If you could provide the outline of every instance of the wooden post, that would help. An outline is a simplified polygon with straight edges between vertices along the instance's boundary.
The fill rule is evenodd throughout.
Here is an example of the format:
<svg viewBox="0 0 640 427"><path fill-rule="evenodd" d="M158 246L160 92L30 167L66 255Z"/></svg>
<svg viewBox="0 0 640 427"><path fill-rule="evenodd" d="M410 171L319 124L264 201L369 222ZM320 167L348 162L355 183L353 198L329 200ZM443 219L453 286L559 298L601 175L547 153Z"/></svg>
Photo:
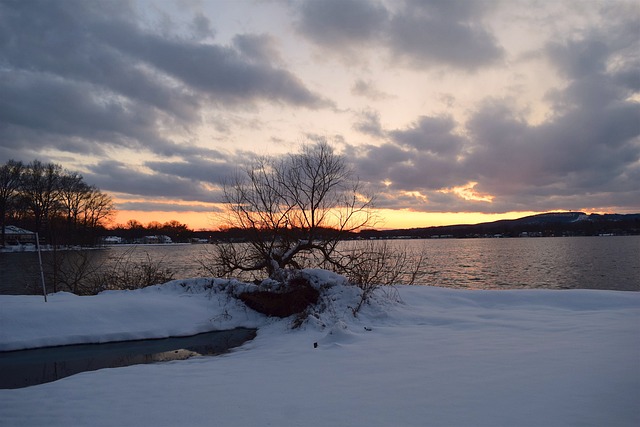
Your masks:
<svg viewBox="0 0 640 427"><path fill-rule="evenodd" d="M40 270L42 286L43 294L45 302L47 302L47 294L46 290L44 274L42 261L41 252L41 248L40 246L38 233L36 231L36 240L38 255Z"/></svg>

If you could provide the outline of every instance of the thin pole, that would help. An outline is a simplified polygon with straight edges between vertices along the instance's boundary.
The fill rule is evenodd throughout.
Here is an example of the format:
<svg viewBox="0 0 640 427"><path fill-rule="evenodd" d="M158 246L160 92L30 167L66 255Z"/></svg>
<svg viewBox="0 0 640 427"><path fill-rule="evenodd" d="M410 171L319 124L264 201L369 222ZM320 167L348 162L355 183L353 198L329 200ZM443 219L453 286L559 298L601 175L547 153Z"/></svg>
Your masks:
<svg viewBox="0 0 640 427"><path fill-rule="evenodd" d="M40 246L38 233L36 231L35 236L36 234L36 240L38 255L40 270L42 286L43 294L45 302L47 302L47 294L46 290L44 274L42 261L41 252L41 248Z"/></svg>

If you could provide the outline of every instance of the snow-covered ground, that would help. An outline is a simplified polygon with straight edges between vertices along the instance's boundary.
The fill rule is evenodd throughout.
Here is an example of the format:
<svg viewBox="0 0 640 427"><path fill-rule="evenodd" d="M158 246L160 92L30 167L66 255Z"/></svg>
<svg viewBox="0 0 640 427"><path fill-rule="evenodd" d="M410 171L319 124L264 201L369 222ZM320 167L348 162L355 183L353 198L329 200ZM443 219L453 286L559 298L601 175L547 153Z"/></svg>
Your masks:
<svg viewBox="0 0 640 427"><path fill-rule="evenodd" d="M341 279L326 272L314 272L322 281L334 284L324 294L326 309L298 329L291 330L291 319L269 319L250 310L224 292L211 290L212 279L180 280L136 291L113 291L87 298L64 293L50 295L47 303L37 296L0 296L0 350L62 344L183 335L238 326L259 327L258 337L226 355L87 372L50 383L14 390L0 390L0 426L442 426L640 426L640 292L566 290L473 291L414 286L384 290L354 318L351 308L358 302L357 288L341 286ZM224 282L216 280L214 290Z"/></svg>

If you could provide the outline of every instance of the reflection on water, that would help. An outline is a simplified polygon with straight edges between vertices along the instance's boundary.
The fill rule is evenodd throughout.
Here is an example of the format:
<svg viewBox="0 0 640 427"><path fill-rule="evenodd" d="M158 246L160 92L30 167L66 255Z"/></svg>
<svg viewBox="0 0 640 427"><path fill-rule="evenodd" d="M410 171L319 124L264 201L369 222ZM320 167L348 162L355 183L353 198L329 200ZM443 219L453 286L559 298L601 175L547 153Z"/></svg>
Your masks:
<svg viewBox="0 0 640 427"><path fill-rule="evenodd" d="M389 241L393 245L404 246L427 257L426 268L428 275L425 285L461 288L488 289L509 289L532 288L564 289L569 288L627 290L640 291L640 236L608 236L604 237L474 239L438 239ZM163 264L175 271L175 278L186 278L211 275L202 271L201 261L205 262L211 251L211 245L141 245L134 248L132 261L144 260L148 254L152 259L163 259ZM30 293L24 284L24 276L30 274L37 284L38 270L37 255L25 253L0 253L0 294L19 294ZM97 260L105 261L106 268L132 247L116 246L94 252ZM32 285L33 293L37 293L40 287Z"/></svg>
<svg viewBox="0 0 640 427"><path fill-rule="evenodd" d="M82 372L107 368L120 367L138 364L183 360L195 356L222 354L256 337L256 329L237 328L232 330L211 332L187 337L177 337L162 339L119 342L99 344L74 345L4 352L0 352L0 389L14 389L53 381Z"/></svg>
<svg viewBox="0 0 640 427"><path fill-rule="evenodd" d="M564 289L603 289L640 291L640 236L619 237L609 236L605 237L542 238L431 240L423 247L428 257L429 284L448 287L487 289L508 289L531 288Z"/></svg>
<svg viewBox="0 0 640 427"><path fill-rule="evenodd" d="M173 278L186 278L203 276L200 261L206 259L211 245L176 244L178 245L121 245L88 250L46 251L42 253L47 289L49 293L62 290L82 294L91 294L91 277L101 276L99 272L111 273L129 268L131 273L139 273L144 276L144 271L135 268L136 265L158 265L160 269L168 268L174 273ZM42 289L37 252L17 252L15 253L0 253L0 294L18 295L23 294L41 294ZM88 284L89 292L76 292L74 288L78 282ZM54 290L52 281L53 271L57 271L57 289Z"/></svg>

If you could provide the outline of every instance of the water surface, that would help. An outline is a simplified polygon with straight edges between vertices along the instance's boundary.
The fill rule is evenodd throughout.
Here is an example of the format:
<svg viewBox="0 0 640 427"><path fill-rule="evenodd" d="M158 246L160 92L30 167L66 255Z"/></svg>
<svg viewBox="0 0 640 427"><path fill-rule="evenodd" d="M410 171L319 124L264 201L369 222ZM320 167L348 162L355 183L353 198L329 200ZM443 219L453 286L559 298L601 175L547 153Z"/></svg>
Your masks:
<svg viewBox="0 0 640 427"><path fill-rule="evenodd" d="M640 291L640 236L615 236L597 237L586 237L469 239L454 239L419 241L412 241L412 245L423 244L423 250L428 259L429 284L447 287L483 289L511 289L534 288L557 289L596 289Z"/></svg>
<svg viewBox="0 0 640 427"><path fill-rule="evenodd" d="M0 352L0 389L14 389L53 381L82 372L108 368L120 367L138 364L162 362L187 359L191 357L222 354L256 336L256 329L237 328L232 330L209 332L186 337L176 337L161 339L114 342L99 344L70 345L4 352Z"/></svg>
<svg viewBox="0 0 640 427"><path fill-rule="evenodd" d="M444 287L482 289L511 289L534 288L557 289L599 289L640 291L640 236L607 236L601 237L512 238L488 239L449 239L393 240L390 244L422 254L426 257L424 284ZM202 269L202 263L206 265L212 249L212 245L140 245L135 247L127 246L115 246L93 252L96 262L105 263L106 267L115 266L125 255L133 260L160 259L163 265L173 270L177 279L212 275ZM40 292L37 255L32 253L0 253L0 294L27 294ZM45 263L50 254L44 253Z"/></svg>

